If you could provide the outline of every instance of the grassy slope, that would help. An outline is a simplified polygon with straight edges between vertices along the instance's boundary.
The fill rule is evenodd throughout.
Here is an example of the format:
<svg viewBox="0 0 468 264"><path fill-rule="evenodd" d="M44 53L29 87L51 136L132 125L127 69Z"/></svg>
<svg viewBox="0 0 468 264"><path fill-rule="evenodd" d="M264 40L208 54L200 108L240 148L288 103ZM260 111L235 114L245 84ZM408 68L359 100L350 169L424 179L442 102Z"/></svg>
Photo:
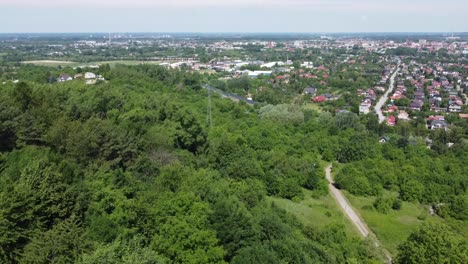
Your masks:
<svg viewBox="0 0 468 264"><path fill-rule="evenodd" d="M353 206L358 211L369 227L373 231L385 248L389 250L392 255L396 255L398 245L405 241L411 232L415 231L423 222L428 221L436 223L442 223L447 221L437 216L430 216L429 213L428 208L419 204L403 202L402 210L394 211L387 214L380 213L372 209L372 205L375 200L375 197L360 197L352 195L345 191L344 193ZM467 233L468 229L466 225L461 224L462 232Z"/></svg>
<svg viewBox="0 0 468 264"><path fill-rule="evenodd" d="M345 217L332 197L328 194L324 196L315 197L313 192L308 190L304 190L304 198L302 201L296 202L286 199L271 197L267 198L275 203L279 206L293 215L305 225L307 225L319 228L323 228L332 223L337 223L344 224L349 235L358 236L357 231Z"/></svg>
<svg viewBox="0 0 468 264"><path fill-rule="evenodd" d="M427 207L423 205L414 203L403 202L401 210L391 212L387 214L380 213L372 209L373 203L376 197L358 197L343 191L346 197L382 244L394 257L397 253L397 249L398 245L405 241L410 233L418 229L421 224L427 221L435 223L447 223L448 220L435 216L430 216ZM304 190L305 197L302 201L294 202L290 200L273 197L268 198L279 206L295 216L304 224L315 227L322 228L331 223L341 223L345 225L349 235L358 236L357 231L339 209L335 201L329 194L324 196L315 197L313 192L308 190ZM464 222L460 221L450 220L450 224L457 227L461 232L468 236L468 225ZM343 167L339 164L334 164L333 174L336 174ZM386 195L396 195L387 192Z"/></svg>

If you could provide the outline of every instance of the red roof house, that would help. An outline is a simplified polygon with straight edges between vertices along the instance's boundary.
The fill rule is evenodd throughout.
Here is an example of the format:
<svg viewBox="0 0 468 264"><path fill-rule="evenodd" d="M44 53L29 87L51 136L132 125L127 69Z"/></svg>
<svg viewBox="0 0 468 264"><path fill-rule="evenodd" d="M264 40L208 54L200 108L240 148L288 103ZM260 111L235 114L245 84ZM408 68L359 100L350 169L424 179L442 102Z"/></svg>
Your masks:
<svg viewBox="0 0 468 264"><path fill-rule="evenodd" d="M387 125L390 126L395 126L396 122L395 116L389 116L387 120Z"/></svg>
<svg viewBox="0 0 468 264"><path fill-rule="evenodd" d="M327 100L325 96L321 95L319 96L317 96L314 98L313 99L314 102L317 103L323 102Z"/></svg>

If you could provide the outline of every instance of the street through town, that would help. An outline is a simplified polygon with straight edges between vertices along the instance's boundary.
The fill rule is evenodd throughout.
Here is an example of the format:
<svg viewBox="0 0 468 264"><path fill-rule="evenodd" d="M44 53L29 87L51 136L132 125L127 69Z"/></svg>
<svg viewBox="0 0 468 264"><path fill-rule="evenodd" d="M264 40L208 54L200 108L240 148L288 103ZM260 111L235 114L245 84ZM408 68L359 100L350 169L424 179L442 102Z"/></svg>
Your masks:
<svg viewBox="0 0 468 264"><path fill-rule="evenodd" d="M388 95L392 92L394 88L394 84L395 78L399 70L399 65L397 65L397 69L392 75L390 78L390 82L388 90L385 93L380 99L376 105L375 107L375 111L377 114L379 119L379 123L383 123L385 121L385 117L383 114L381 109L387 100L388 99Z"/></svg>

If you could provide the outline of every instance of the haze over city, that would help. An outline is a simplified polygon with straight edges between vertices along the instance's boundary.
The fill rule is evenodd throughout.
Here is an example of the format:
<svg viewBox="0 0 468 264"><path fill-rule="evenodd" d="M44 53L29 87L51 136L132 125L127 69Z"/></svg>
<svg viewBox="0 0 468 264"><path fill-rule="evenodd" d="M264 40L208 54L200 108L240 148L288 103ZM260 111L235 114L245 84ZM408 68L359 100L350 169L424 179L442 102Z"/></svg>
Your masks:
<svg viewBox="0 0 468 264"><path fill-rule="evenodd" d="M464 32L468 31L468 24L464 14L468 8L468 1L449 0L442 2L434 0L423 1L385 0L381 1L361 0L313 0L309 1L303 0L286 1L274 0L249 1L205 0L200 1L178 0L169 1L131 0L108 0L100 1L84 0L80 1L72 0L57 1L53 0L38 1L28 0L0 0L0 32L6 33L17 32L175 32Z"/></svg>

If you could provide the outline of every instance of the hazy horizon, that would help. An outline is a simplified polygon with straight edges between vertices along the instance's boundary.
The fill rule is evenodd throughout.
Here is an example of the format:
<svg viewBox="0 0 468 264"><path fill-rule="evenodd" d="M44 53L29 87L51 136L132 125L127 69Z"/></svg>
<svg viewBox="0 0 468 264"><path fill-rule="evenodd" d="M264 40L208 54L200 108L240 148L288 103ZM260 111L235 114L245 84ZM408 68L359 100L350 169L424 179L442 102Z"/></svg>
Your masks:
<svg viewBox="0 0 468 264"><path fill-rule="evenodd" d="M468 26L464 13L468 8L468 2L464 3L454 0L446 0L443 5L434 0L416 0L408 3L403 0L383 0L378 2L369 0L328 0L295 0L291 1L273 0L241 0L237 1L213 0L190 1L186 0L173 0L169 2L144 0L102 0L98 2L91 0L45 0L41 1L25 0L0 0L0 33L71 33L94 32L150 32L259 33L287 32L300 33L329 33L374 32L378 33L393 32L409 33L416 32L468 32Z"/></svg>
<svg viewBox="0 0 468 264"><path fill-rule="evenodd" d="M341 31L308 32L280 31L277 32L273 31L253 31L249 32L241 31L170 31L48 31L35 31L37 32L20 31L4 32L0 31L0 34L4 35L13 34L86 34L159 34L204 34L208 35L217 34L224 34L228 35L235 34L256 35L259 34L274 35L287 34L310 35L318 35L322 34L324 35L328 34L335 35L352 34L350 35L359 34L388 34L392 35L411 34L424 35L433 34L437 35L438 34L447 35L454 34L455 36L461 34L468 34L468 31Z"/></svg>

